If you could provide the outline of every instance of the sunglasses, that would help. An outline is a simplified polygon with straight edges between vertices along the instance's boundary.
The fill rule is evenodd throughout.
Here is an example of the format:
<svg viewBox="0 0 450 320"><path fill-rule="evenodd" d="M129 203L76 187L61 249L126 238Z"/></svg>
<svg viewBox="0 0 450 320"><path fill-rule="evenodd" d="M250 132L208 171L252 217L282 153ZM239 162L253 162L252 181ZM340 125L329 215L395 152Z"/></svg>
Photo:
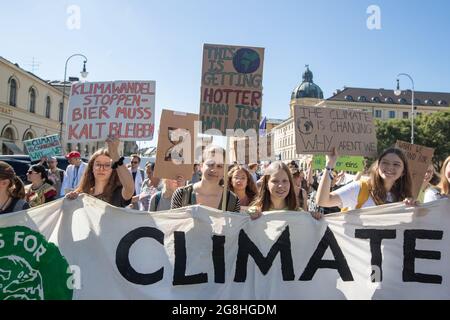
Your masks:
<svg viewBox="0 0 450 320"><path fill-rule="evenodd" d="M134 164L139 164L139 162L132 161L131 163Z"/></svg>
<svg viewBox="0 0 450 320"><path fill-rule="evenodd" d="M36 172L29 170L31 171L27 171L27 174L35 174Z"/></svg>

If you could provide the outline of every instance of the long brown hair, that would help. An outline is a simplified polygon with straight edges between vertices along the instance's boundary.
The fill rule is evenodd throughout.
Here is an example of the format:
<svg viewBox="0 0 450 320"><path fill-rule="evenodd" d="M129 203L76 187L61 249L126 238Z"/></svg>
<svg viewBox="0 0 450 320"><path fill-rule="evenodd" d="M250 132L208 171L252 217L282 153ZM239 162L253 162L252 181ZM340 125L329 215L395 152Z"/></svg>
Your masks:
<svg viewBox="0 0 450 320"><path fill-rule="evenodd" d="M232 184L232 180L233 174L237 172L238 171L243 171L245 174L247 178L247 183L245 191L245 192L250 204L253 201L255 197L258 193L256 185L253 178L247 169L240 165L237 165L228 171L228 183L229 189L234 193L234 189Z"/></svg>
<svg viewBox="0 0 450 320"><path fill-rule="evenodd" d="M96 151L92 156L89 161L86 169L83 174L80 184L76 191L81 193L85 193L93 195L95 190L95 177L93 172L94 168L94 162L98 156L103 155L111 158L109 152L105 147ZM112 202L113 191L118 187L122 186L120 181L116 170L112 170L112 172L108 182L103 191L101 197L104 201L108 202Z"/></svg>
<svg viewBox="0 0 450 320"><path fill-rule="evenodd" d="M404 166L402 176L396 180L390 191L393 194L395 202L402 201L406 198L412 197L412 181L410 172L407 160L404 154L401 149L395 148L389 148L382 153L378 158L376 162L372 165L370 170L369 189L371 195L376 205L381 205L386 203L387 195L387 191L384 186L383 178L379 175L379 165L382 159L388 154L394 154L398 156L401 160Z"/></svg>
<svg viewBox="0 0 450 320"><path fill-rule="evenodd" d="M285 201L289 210L297 210L297 202L295 192L294 185L291 173L287 165L280 161L276 161L271 163L269 167L264 171L264 174L259 194L250 206L255 206L261 209L261 211L269 211L271 204L271 197L270 192L268 188L268 183L272 174L279 170L285 171L288 177L290 185L289 195L285 199Z"/></svg>
<svg viewBox="0 0 450 320"><path fill-rule="evenodd" d="M448 157L447 157L441 169L441 173L440 175L441 177L438 186L440 189L441 194L445 195L449 195L450 191L450 184L445 174L446 168L450 161L450 156Z"/></svg>
<svg viewBox="0 0 450 320"><path fill-rule="evenodd" d="M10 181L8 188L8 192L11 197L15 198L24 199L25 197L25 193L23 181L17 176L12 166L11 167L8 163L1 161L0 162L0 180L6 180L6 179Z"/></svg>

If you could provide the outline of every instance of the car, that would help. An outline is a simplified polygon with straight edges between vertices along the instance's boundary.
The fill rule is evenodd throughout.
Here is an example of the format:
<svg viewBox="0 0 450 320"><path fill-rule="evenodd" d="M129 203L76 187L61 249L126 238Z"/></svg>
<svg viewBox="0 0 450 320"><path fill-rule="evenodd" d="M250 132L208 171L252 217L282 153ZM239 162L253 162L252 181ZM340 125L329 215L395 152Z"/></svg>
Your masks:
<svg viewBox="0 0 450 320"><path fill-rule="evenodd" d="M26 183L27 179L26 174L30 166L39 163L39 160L31 161L30 156L28 155L0 155L0 161L3 161L11 165L14 169L17 175ZM63 156L56 156L58 163L58 168L65 170L69 164L68 160ZM82 158L83 162L88 162L88 159Z"/></svg>

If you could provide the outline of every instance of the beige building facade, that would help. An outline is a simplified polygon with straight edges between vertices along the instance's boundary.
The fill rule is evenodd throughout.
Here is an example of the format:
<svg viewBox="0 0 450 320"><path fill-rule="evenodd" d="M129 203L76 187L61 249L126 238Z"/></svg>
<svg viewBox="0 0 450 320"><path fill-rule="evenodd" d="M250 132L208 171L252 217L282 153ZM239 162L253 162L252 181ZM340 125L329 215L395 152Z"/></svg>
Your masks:
<svg viewBox="0 0 450 320"><path fill-rule="evenodd" d="M62 144L65 152L76 150L80 152L82 156L88 157L100 147L104 144L89 143L68 144L64 142L68 95L70 88L70 83L67 83L66 92L66 97L62 106L62 90L37 76L32 73L20 68L21 67L0 56L0 154L27 154L22 141L44 136L58 134L62 134Z"/></svg>

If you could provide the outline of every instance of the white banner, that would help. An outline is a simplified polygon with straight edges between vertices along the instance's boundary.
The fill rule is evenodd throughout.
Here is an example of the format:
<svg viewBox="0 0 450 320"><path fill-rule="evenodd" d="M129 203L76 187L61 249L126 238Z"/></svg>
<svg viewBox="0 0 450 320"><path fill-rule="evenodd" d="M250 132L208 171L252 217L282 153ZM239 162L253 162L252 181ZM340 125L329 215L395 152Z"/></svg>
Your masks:
<svg viewBox="0 0 450 320"><path fill-rule="evenodd" d="M308 213L290 212L271 212L252 222L245 214L226 213L198 206L152 214L113 207L90 196L81 196L76 200L58 200L47 205L21 212L0 216L0 299L202 299L450 299L450 200L440 200L415 208L405 208L401 203L328 216L317 222Z"/></svg>

